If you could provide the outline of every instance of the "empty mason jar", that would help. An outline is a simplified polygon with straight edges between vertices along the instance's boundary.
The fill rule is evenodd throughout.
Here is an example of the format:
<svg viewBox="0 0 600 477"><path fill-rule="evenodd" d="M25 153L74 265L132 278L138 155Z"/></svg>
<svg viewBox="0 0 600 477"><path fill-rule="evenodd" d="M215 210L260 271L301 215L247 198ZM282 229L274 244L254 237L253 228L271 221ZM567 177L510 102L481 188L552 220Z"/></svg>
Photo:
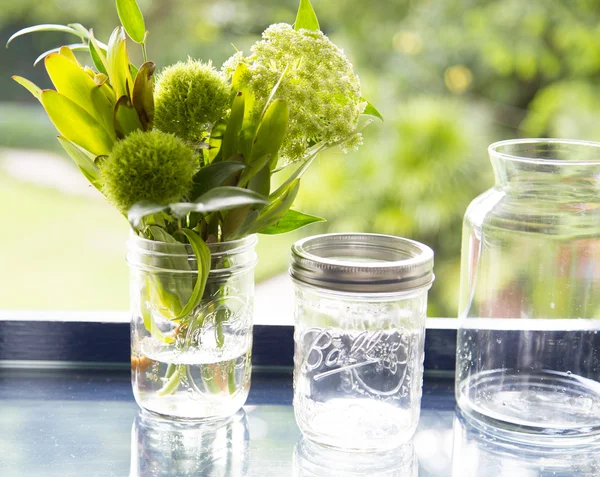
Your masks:
<svg viewBox="0 0 600 477"><path fill-rule="evenodd" d="M552 446L572 441L596 438L600 430L600 143L551 139L520 139L491 144L489 152L496 179L495 186L473 201L466 212L463 230L461 285L457 350L456 395L459 407L472 417L513 435L512 439L545 441Z"/></svg>
<svg viewBox="0 0 600 477"><path fill-rule="evenodd" d="M209 244L211 255L211 267L202 299L196 308L182 315L191 296L198 275L196 258L190 246L186 244L159 242L132 236L128 243L128 262L130 266L131 342L132 382L135 399L142 409L170 417L195 419L223 417L233 414L243 406L249 393L251 370L252 327L256 236L252 236L236 241Z"/></svg>
<svg viewBox="0 0 600 477"><path fill-rule="evenodd" d="M414 241L390 236L370 234L330 234L307 238L296 243L292 248L291 275L295 284L295 309L294 408L297 424L307 438L325 445L352 450L372 451L390 449L410 440L416 428L420 412L424 351L424 332L428 291L433 281L433 253L431 249Z"/></svg>

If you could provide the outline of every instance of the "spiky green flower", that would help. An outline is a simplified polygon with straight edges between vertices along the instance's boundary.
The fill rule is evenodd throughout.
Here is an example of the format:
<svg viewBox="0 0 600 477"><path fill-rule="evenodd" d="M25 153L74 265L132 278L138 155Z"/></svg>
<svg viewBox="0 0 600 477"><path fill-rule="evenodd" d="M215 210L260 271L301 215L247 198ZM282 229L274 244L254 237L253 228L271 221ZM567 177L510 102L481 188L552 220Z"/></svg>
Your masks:
<svg viewBox="0 0 600 477"><path fill-rule="evenodd" d="M121 212L126 213L136 202L147 201L159 204L167 204L179 201L186 197L191 188L194 174L197 168L197 159L192 149L174 135L155 130L147 132L139 131L131 133L124 139L116 143L111 153L100 165L101 170L102 190L107 197Z"/></svg>
<svg viewBox="0 0 600 477"><path fill-rule="evenodd" d="M297 31L286 23L271 25L263 34L263 39L251 47L251 56L245 59L241 53L236 54L223 65L223 73L230 78L240 62L247 62L248 72L240 78L241 85L247 87L255 94L257 102L254 113L260 115L273 88L287 68L286 72L275 96L288 101L290 113L288 128L280 153L287 162L298 160L302 157L307 147L320 142L331 144L341 142L344 150L355 148L362 143L361 135L356 132L358 119L366 104L361 101L360 84L351 64L342 51L321 32L302 29Z"/></svg>
<svg viewBox="0 0 600 477"><path fill-rule="evenodd" d="M168 67L162 71L157 80L155 98L154 126L164 132L172 133L185 140L196 143L205 139L215 123L225 115L230 105L231 97L231 90L224 78L210 63L203 63L190 58L187 62L180 62Z"/></svg>

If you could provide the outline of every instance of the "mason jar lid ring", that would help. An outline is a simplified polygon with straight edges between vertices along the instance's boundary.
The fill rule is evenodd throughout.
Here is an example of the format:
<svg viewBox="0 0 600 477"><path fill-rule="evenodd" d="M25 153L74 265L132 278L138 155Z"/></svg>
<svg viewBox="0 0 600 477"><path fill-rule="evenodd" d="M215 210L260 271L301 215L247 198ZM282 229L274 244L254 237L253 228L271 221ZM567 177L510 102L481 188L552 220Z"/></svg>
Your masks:
<svg viewBox="0 0 600 477"><path fill-rule="evenodd" d="M334 291L356 293L386 293L403 292L430 287L434 279L433 270L433 250L427 246L409 239L389 235L358 233L338 233L313 236L297 241L292 247L290 274L295 280L310 285Z"/></svg>

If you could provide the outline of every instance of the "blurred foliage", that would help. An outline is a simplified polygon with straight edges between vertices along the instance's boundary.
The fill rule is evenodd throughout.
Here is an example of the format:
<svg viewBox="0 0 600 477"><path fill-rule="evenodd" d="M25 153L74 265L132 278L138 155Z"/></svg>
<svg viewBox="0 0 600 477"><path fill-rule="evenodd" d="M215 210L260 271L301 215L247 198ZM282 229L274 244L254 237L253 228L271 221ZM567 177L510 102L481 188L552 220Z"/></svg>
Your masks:
<svg viewBox="0 0 600 477"><path fill-rule="evenodd" d="M600 73L600 0L383 0L342 0L312 0L324 31L347 52L362 80L364 93L383 114L387 121L366 131L365 144L358 152L345 155L333 151L319 158L316 167L307 173L299 199L301 209L328 218L329 223L312 227L305 232L360 230L397 234L423 241L435 249L437 279L431 294L430 316L455 316L457 307L461 218L470 200L493 184L485 146L493 141L518 136L546 136L600 139L600 101L595 89ZM148 51L161 67L190 56L220 64L234 52L234 47L246 51L268 24L281 21L293 22L297 0L203 0L139 0L150 31ZM22 0L3 3L0 13L0 38L5 41L12 32L29 24L80 22L93 29L104 40L118 20L112 1ZM24 74L39 84L49 85L40 66L32 76L31 63L40 52L56 44L57 36L42 34L18 39L3 53L0 101L30 101L25 91L10 82L8 74ZM0 146L33 146L39 135L15 128L8 119L13 114L0 107ZM40 110L29 118L32 132L43 114ZM40 138L40 147L46 147L47 140Z"/></svg>

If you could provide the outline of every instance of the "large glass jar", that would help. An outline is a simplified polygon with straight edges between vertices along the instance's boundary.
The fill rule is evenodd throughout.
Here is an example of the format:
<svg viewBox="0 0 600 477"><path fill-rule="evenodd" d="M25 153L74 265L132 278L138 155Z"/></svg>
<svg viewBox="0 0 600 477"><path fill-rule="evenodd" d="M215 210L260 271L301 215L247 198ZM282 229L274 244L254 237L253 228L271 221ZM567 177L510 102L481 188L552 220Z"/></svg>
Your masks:
<svg viewBox="0 0 600 477"><path fill-rule="evenodd" d="M489 149L496 182L494 187L473 201L466 212L463 230L461 284L457 352L456 395L459 407L471 417L523 440L545 440L553 445L573 439L591 437L600 432L600 265L600 144L576 141L536 139L523 139L492 144Z"/></svg>
<svg viewBox="0 0 600 477"><path fill-rule="evenodd" d="M142 408L158 414L179 418L197 419L223 417L234 414L245 403L250 387L254 282L255 251L256 237L252 236L237 241L209 244L211 255L211 267L201 303L185 316L180 316L189 300L198 276L197 261L190 246L180 243L157 242L132 236L128 243L128 262L130 266L131 340L132 382L135 399Z"/></svg>
<svg viewBox="0 0 600 477"><path fill-rule="evenodd" d="M370 234L330 234L303 239L293 246L291 272L295 285L294 411L299 428L307 438L321 444L350 450L373 451L394 448L409 440L414 433L419 419L424 355L424 332L428 291L433 281L433 252L428 247L413 241L396 237Z"/></svg>

